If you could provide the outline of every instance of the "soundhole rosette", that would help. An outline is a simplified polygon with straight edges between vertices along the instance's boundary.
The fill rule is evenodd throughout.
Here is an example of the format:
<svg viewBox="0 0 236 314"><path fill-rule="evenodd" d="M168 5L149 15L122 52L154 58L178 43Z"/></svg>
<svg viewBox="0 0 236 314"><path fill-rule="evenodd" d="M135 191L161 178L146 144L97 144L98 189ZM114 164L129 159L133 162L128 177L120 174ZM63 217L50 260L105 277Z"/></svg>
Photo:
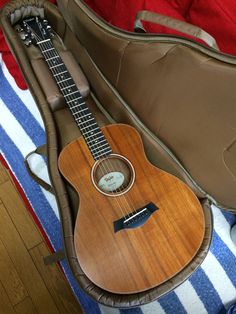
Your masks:
<svg viewBox="0 0 236 314"><path fill-rule="evenodd" d="M115 197L122 195L128 192L132 188L135 178L135 173L134 168L130 161L122 155L116 154L111 154L106 157L96 161L92 168L91 175L92 181L96 189L101 193L108 196Z"/></svg>

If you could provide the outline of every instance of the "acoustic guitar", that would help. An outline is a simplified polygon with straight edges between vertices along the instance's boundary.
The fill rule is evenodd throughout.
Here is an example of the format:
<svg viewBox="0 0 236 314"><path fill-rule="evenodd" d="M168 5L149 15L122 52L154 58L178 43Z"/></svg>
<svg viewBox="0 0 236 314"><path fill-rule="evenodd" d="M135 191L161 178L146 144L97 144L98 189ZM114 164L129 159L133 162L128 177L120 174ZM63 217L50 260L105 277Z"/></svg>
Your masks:
<svg viewBox="0 0 236 314"><path fill-rule="evenodd" d="M19 30L27 45L32 42L38 46L83 136L69 144L62 150L59 157L58 166L62 174L75 189L79 195L80 200L74 233L74 244L79 264L86 275L92 282L103 289L114 293L125 294L141 292L157 286L173 277L189 264L198 251L203 241L205 226L203 210L195 194L182 182L174 176L153 166L146 158L141 138L138 133L133 127L122 124L115 124L100 128L53 44L50 28L46 20L42 20L38 17L31 17L24 20Z"/></svg>

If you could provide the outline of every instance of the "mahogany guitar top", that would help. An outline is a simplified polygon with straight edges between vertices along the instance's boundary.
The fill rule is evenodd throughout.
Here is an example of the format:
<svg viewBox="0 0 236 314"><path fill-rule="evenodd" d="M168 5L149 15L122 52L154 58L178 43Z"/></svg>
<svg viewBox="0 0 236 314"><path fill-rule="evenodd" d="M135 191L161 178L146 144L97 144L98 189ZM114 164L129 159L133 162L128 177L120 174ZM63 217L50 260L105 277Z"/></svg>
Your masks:
<svg viewBox="0 0 236 314"><path fill-rule="evenodd" d="M204 214L198 199L190 189L181 181L175 177L153 166L146 158L140 136L135 129L126 125L116 124L101 128L114 153L109 160L104 163L95 162L83 138L80 138L66 146L61 153L59 159L59 168L65 178L74 186L80 197L80 201L74 234L75 247L79 264L89 279L104 290L121 294L141 292L157 286L166 281L181 271L193 258L201 246L205 230ZM127 226L141 216L146 214L147 206L150 202L157 208L142 225L131 228L126 228L115 230L114 223L125 217L123 221ZM111 190L110 185L117 187L114 194ZM115 154L123 155L123 159ZM137 215L137 209L141 209Z"/></svg>

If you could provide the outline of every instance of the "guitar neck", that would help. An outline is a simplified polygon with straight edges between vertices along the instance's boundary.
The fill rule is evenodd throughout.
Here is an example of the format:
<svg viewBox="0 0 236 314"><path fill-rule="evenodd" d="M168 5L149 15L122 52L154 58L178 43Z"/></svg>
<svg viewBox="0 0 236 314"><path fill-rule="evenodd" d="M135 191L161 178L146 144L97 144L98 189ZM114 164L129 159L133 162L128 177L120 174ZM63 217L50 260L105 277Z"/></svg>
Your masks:
<svg viewBox="0 0 236 314"><path fill-rule="evenodd" d="M105 157L111 154L112 150L109 144L104 136L93 115L90 110L86 104L84 99L81 94L65 65L58 52L53 45L51 38L37 43L58 86L81 132L88 146L92 155L95 160Z"/></svg>

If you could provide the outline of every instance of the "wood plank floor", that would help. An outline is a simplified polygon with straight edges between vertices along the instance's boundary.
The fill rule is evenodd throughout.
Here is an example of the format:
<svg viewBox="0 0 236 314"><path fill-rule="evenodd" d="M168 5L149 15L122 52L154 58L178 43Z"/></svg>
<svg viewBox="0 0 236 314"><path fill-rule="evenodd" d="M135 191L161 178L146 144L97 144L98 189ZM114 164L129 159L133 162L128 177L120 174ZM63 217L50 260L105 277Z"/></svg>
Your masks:
<svg viewBox="0 0 236 314"><path fill-rule="evenodd" d="M49 266L45 266L42 258L51 254L41 234L24 205L24 204L7 170L6 170L0 162L0 314L9 314L14 313L23 314L40 313L44 314L63 313L82 313L80 306L75 299L65 278L59 267L55 264Z"/></svg>

